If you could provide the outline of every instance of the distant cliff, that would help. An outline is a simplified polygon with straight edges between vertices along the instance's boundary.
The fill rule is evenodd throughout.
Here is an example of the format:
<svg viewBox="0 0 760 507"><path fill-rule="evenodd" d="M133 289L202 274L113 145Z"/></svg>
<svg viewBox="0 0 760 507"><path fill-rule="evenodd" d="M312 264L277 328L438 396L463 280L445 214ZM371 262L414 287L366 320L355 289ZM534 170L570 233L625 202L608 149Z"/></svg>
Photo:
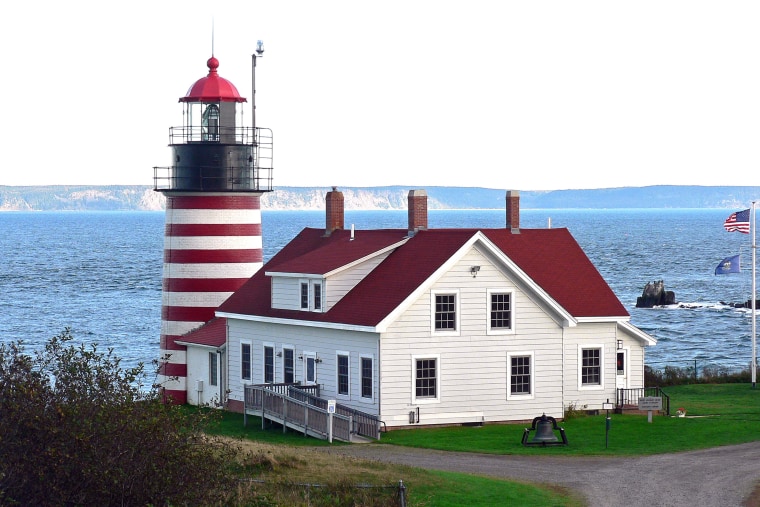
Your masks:
<svg viewBox="0 0 760 507"><path fill-rule="evenodd" d="M585 208L590 209L623 208L715 208L740 209L748 207L752 200L760 199L760 187L728 186L649 186L583 190L520 191L521 207L527 209ZM164 206L164 197L149 186L0 186L0 211L129 210L161 210ZM338 187L344 195L346 209L406 209L408 191L413 188L424 188L428 195L428 208L433 209L498 209L504 207L506 190L471 187L418 187L387 186L383 187ZM273 192L263 194L262 209L278 210L291 209L323 209L325 194L331 187L280 187Z"/></svg>

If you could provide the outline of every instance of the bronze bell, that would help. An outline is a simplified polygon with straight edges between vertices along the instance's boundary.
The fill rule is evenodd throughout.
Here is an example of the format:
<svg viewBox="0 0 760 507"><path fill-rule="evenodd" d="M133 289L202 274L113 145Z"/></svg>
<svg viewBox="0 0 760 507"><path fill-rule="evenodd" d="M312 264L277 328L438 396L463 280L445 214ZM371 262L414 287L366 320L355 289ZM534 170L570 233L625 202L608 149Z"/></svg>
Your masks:
<svg viewBox="0 0 760 507"><path fill-rule="evenodd" d="M557 442L559 441L553 430L556 423L552 422L544 413L537 422L535 426L536 430L532 442L538 443Z"/></svg>

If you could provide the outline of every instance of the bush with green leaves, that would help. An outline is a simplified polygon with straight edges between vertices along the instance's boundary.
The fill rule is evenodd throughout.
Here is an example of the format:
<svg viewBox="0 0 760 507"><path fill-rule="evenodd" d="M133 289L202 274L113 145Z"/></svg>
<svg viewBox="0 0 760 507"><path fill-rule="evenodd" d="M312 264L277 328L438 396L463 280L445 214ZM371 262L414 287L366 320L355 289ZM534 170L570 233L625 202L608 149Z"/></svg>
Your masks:
<svg viewBox="0 0 760 507"><path fill-rule="evenodd" d="M204 505L224 502L234 478L233 465L239 449L228 442L210 439L201 431L217 411L188 411L179 406L162 403L159 386L146 383L147 376L143 364L133 368L123 368L111 349L101 353L95 345L74 345L71 330L50 339L42 349L27 354L23 342L0 343L0 505Z"/></svg>

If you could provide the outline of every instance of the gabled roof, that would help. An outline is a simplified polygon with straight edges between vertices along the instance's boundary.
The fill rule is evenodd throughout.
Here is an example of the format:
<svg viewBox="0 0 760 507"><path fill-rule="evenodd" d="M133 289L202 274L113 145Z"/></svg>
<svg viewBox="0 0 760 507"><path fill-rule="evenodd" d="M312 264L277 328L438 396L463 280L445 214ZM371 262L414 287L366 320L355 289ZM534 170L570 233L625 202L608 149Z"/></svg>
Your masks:
<svg viewBox="0 0 760 507"><path fill-rule="evenodd" d="M628 318L628 313L567 229L520 229L519 234L514 234L508 229L437 229L421 230L397 247L370 273L328 311L324 313L271 309L271 278L266 273L282 272L286 267L288 272L324 274L340 264L346 264L366 256L374 248L391 245L394 239L400 242L407 234L407 230L364 230L356 232L354 240L350 242L349 231L335 231L329 236L324 236L324 229L307 229L300 233L234 294L218 308L218 312L225 315L236 314L273 319L288 319L358 326L376 326L393 312L417 289L428 282L431 276L477 235L482 234L555 302L574 318Z"/></svg>
<svg viewBox="0 0 760 507"><path fill-rule="evenodd" d="M312 231L309 235L309 240L302 245L302 254L276 262L269 262L265 267L266 273L283 273L325 275L340 268L362 259L370 257L408 239L406 231L401 232L397 229L383 229L370 231L358 231L359 240L348 231L340 230L333 231L331 241L325 241L323 230L316 230L322 234L314 235Z"/></svg>
<svg viewBox="0 0 760 507"><path fill-rule="evenodd" d="M193 330L184 335L181 339L175 342L184 345L197 345L216 348L222 347L226 342L226 318L214 318L200 327Z"/></svg>

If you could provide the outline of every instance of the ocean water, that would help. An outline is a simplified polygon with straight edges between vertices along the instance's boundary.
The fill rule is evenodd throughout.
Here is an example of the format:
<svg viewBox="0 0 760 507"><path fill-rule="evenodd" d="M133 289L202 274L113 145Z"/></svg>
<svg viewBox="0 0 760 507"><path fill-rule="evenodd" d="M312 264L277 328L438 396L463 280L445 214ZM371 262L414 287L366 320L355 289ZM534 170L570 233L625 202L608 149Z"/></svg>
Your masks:
<svg viewBox="0 0 760 507"><path fill-rule="evenodd" d="M721 366L735 369L748 367L751 359L751 311L724 304L745 301L752 296L750 235L725 232L721 225L732 210L639 209L635 210L522 210L521 227L567 227L631 314L631 322L654 336L659 344L647 350L647 364L659 369L666 365L685 367ZM157 358L159 345L164 214L160 212L0 212L0 341L23 340L32 349L69 326L78 342L97 343L102 350L111 347L127 367ZM265 262L304 227L324 227L324 211L263 211L262 216ZM429 210L429 227L504 227L505 210ZM407 227L407 211L346 211L345 223L358 229ZM666 289L674 291L680 304L667 308L638 309L634 306L647 281L664 280ZM724 257L741 253L743 273L714 276L714 268Z"/></svg>

